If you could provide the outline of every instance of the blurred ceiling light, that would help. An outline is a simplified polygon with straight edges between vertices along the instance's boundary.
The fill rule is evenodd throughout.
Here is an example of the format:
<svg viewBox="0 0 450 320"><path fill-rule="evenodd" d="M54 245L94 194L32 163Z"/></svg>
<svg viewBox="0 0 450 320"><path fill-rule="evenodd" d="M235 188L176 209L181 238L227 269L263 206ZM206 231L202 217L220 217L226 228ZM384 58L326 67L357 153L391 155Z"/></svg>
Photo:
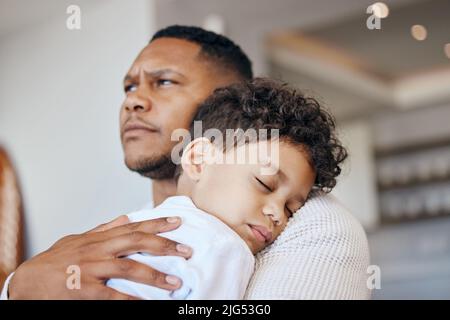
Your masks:
<svg viewBox="0 0 450 320"><path fill-rule="evenodd" d="M414 39L421 41L425 40L427 37L427 32L426 28L422 25L413 25L411 28L411 33Z"/></svg>
<svg viewBox="0 0 450 320"><path fill-rule="evenodd" d="M387 5L385 3L381 2L376 2L378 3L374 3L371 7L372 7L372 11L375 16L379 18L386 18L389 14L389 9Z"/></svg>
<svg viewBox="0 0 450 320"><path fill-rule="evenodd" d="M448 58L450 59L450 43L448 43L444 46L444 50L447 57Z"/></svg>

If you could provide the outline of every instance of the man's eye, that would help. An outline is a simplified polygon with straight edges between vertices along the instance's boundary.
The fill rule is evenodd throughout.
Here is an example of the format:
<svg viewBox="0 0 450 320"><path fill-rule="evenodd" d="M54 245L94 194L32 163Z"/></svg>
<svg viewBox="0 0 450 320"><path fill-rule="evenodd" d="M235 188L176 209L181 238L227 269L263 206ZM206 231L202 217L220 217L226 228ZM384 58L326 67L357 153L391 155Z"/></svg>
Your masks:
<svg viewBox="0 0 450 320"><path fill-rule="evenodd" d="M136 91L136 86L134 85L126 85L124 89L125 93L132 92Z"/></svg>
<svg viewBox="0 0 450 320"><path fill-rule="evenodd" d="M269 186L264 183L259 179L255 177L255 178L267 191L272 192L272 190Z"/></svg>
<svg viewBox="0 0 450 320"><path fill-rule="evenodd" d="M174 84L175 84L175 82L171 80L167 79L158 79L157 81L157 85L160 86L168 86Z"/></svg>

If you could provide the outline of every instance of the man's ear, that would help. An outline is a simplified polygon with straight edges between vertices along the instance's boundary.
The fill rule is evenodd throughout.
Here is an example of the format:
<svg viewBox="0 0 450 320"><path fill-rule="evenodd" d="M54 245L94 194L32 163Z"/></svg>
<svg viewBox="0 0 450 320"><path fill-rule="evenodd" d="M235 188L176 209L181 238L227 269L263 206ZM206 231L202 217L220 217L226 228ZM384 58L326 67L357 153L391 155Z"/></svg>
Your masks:
<svg viewBox="0 0 450 320"><path fill-rule="evenodd" d="M204 166L210 162L214 153L213 146L209 139L203 137L192 140L186 147L183 152L181 163L184 173L186 173L189 178L195 181L199 181L202 171L203 173Z"/></svg>

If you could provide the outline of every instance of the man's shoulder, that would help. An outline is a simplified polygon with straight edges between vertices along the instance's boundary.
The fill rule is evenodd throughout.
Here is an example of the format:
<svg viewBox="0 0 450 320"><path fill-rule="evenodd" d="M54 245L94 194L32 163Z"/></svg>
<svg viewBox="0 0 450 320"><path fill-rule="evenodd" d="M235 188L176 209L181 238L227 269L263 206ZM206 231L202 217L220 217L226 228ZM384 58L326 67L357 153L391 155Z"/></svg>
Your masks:
<svg viewBox="0 0 450 320"><path fill-rule="evenodd" d="M310 247L332 248L337 249L368 251L367 237L363 228L360 223L340 201L333 195L324 193L320 193L307 201L302 209L297 212L291 219L283 232L272 246L268 247L268 251L295 251L304 249Z"/></svg>
<svg viewBox="0 0 450 320"><path fill-rule="evenodd" d="M315 222L319 227L328 228L332 227L337 228L353 227L362 230L362 227L360 223L343 203L332 194L321 192L316 195L307 201L304 206L296 213L294 218L297 223L304 224L308 222Z"/></svg>
<svg viewBox="0 0 450 320"><path fill-rule="evenodd" d="M255 271L246 294L246 299L367 299L370 295L366 285L366 271L370 261L369 250L366 235L360 223L336 197L328 194L320 194L307 201L304 207L291 218L286 228L273 244L267 247L257 255Z"/></svg>

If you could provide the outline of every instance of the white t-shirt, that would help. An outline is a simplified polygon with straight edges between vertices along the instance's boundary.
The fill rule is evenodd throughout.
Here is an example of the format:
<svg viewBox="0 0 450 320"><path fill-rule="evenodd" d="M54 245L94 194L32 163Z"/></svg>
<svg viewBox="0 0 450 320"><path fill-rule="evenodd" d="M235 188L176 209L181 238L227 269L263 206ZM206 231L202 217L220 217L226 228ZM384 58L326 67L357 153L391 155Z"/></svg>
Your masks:
<svg viewBox="0 0 450 320"><path fill-rule="evenodd" d="M153 209L147 209L135 212L128 215L131 222L136 222L163 217L179 216L182 220L181 226L173 231L158 234L161 236L189 246L193 249L192 257L188 259L176 256L157 256L141 253L131 255L126 257L147 265L164 273L177 276L182 280L182 287L174 292L123 279L109 279L107 285L121 292L144 299L154 300L167 299L242 299L254 269L255 258L247 245L237 233L216 217L197 208L189 197L183 196L168 197L161 205Z"/></svg>

